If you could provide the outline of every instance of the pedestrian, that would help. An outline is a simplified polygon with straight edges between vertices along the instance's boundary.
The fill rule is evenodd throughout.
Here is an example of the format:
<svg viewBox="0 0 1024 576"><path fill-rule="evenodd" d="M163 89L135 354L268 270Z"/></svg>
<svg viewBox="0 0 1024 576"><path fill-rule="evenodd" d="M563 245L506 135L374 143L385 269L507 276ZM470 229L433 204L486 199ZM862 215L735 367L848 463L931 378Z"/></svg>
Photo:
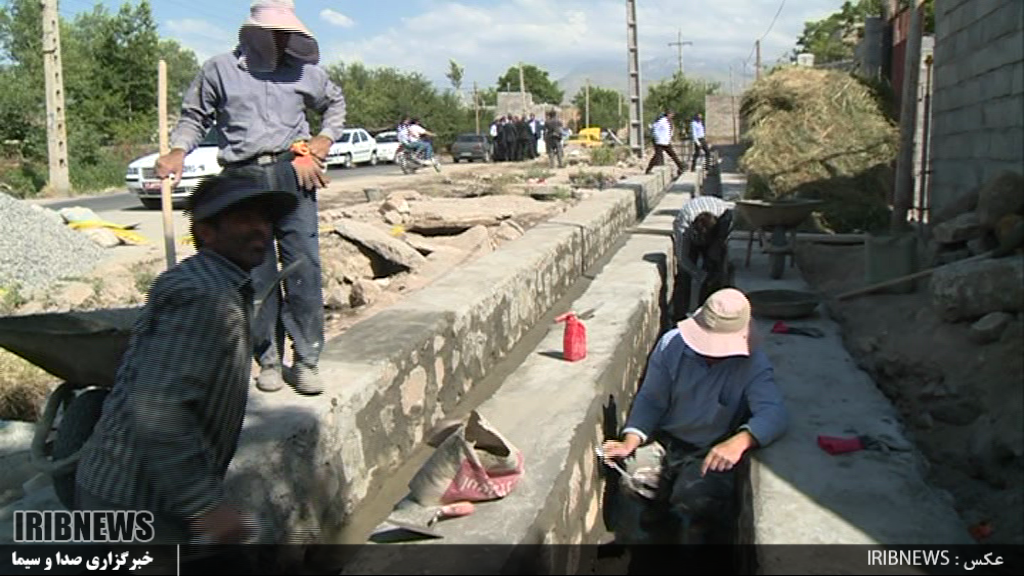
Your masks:
<svg viewBox="0 0 1024 576"><path fill-rule="evenodd" d="M655 152L645 172L646 174L650 174L655 165L662 165L664 161L663 156L665 153L673 160L681 173L685 172L685 167L678 157L671 145L673 132L672 121L675 115L670 111L664 111L655 122L652 127Z"/></svg>
<svg viewBox="0 0 1024 576"><path fill-rule="evenodd" d="M710 171L711 161L709 148L707 144L705 130L702 115L698 112L693 116L690 126L693 145L693 154L691 162L691 170L695 171L698 158L703 150L704 156L704 163L705 171Z"/></svg>
<svg viewBox="0 0 1024 576"><path fill-rule="evenodd" d="M160 275L154 282L136 325L99 421L81 451L76 473L76 510L146 510L154 514L155 544L185 544L197 537L215 543L240 543L258 534L252 518L229 504L222 482L236 450L246 411L252 364L252 338L250 322L254 304L254 284L249 271L264 263L275 221L288 216L300 202L293 191L270 190L255 178L223 173L201 181L189 199L187 209L198 252Z"/></svg>
<svg viewBox="0 0 1024 576"><path fill-rule="evenodd" d="M501 139L504 149L504 160L507 162L515 161L515 157L517 145L517 135L515 125L511 115L507 115L504 123L500 130L501 132Z"/></svg>
<svg viewBox="0 0 1024 576"><path fill-rule="evenodd" d="M564 164L563 141L563 123L558 119L555 110L550 110L547 114L547 120L544 125L545 145L549 161L550 168L555 168L557 159L557 167L562 168Z"/></svg>
<svg viewBox="0 0 1024 576"><path fill-rule="evenodd" d="M281 389L286 379L302 394L318 394L324 389L317 369L324 342L324 318L318 228L317 190L329 182L322 169L331 145L342 135L347 109L342 91L318 65L320 54L317 40L295 15L293 0L257 0L251 4L249 19L241 26L237 49L206 61L184 97L180 119L171 136L172 151L157 161L157 176L180 179L185 155L195 148L210 128L217 131L221 145L218 159L227 173L257 177L266 188L290 191L299 199L296 211L277 221L273 234L277 245L267 252L267 260L253 271L254 289L259 293L277 274L279 259L282 267L304 258L305 264L285 282L284 295L273 289L254 324L254 353L261 367L257 387L267 393ZM323 116L320 134L311 138L305 114L307 102ZM291 339L295 359L287 374L283 369L285 334Z"/></svg>
<svg viewBox="0 0 1024 576"><path fill-rule="evenodd" d="M705 543L727 544L737 508L735 498L735 468L752 449L768 446L785 432L788 417L767 354L754 344L750 305L746 296L736 289L725 289L712 294L697 312L660 338L649 360L644 380L634 400L621 440L608 440L602 447L607 459L625 458L641 445L654 440L665 447L655 506L667 508L669 518L685 529L691 522L708 530Z"/></svg>

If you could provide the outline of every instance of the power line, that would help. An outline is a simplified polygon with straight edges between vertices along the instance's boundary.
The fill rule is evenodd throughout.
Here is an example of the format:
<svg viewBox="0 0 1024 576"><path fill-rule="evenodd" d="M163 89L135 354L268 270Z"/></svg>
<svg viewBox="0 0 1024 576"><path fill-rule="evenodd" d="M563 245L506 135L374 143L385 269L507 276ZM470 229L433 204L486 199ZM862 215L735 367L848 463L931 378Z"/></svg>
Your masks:
<svg viewBox="0 0 1024 576"><path fill-rule="evenodd" d="M782 0L779 8L768 29L765 33L759 40L764 40L771 31L778 18L785 6L787 0Z"/></svg>

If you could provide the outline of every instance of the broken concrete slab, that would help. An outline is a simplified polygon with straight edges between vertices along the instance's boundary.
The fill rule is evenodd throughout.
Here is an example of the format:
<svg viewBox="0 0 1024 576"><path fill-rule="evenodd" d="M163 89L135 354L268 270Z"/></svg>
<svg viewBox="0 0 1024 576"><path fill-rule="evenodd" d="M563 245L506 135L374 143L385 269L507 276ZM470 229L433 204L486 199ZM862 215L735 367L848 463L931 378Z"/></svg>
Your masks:
<svg viewBox="0 0 1024 576"><path fill-rule="evenodd" d="M476 198L453 199L449 198L440 198L425 202L411 204L411 213L407 217L407 229L418 232L436 233L454 230L465 230L477 225L496 226L503 220L510 219L530 223L542 221L566 207L561 202L544 202L521 196L505 195L495 195Z"/></svg>
<svg viewBox="0 0 1024 576"><path fill-rule="evenodd" d="M933 238L941 244L954 244L964 242L975 239L981 236L982 232L980 219L976 213L965 213L949 221L935 226L933 230Z"/></svg>
<svg viewBox="0 0 1024 576"><path fill-rule="evenodd" d="M387 261L413 271L424 263L424 256L408 245L376 227L362 222L342 219L334 222L334 230L342 237L357 243L375 253Z"/></svg>
<svg viewBox="0 0 1024 576"><path fill-rule="evenodd" d="M988 228L993 228L1004 216L1024 211L1024 175L1016 172L1006 171L984 185L979 192L977 208L977 214L982 225Z"/></svg>
<svg viewBox="0 0 1024 576"><path fill-rule="evenodd" d="M930 281L931 301L938 314L947 322L977 319L990 313L999 311L1018 312L1024 309L1024 259L1014 256L1004 258L979 260L952 264L935 271Z"/></svg>
<svg viewBox="0 0 1024 576"><path fill-rule="evenodd" d="M986 315L973 324L969 333L970 338L975 342L981 344L988 344L999 340L1006 328L1013 319L1013 315L1003 312L993 312Z"/></svg>

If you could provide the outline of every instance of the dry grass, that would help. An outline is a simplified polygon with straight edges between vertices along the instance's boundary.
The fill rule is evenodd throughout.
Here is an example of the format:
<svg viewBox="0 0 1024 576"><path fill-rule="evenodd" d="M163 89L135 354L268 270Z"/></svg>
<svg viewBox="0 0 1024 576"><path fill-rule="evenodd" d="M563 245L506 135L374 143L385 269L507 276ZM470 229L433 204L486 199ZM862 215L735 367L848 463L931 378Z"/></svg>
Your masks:
<svg viewBox="0 0 1024 576"><path fill-rule="evenodd" d="M743 113L747 116L750 127L748 135L750 146L740 162L741 168L765 182L768 196L781 197L793 194L801 185L838 178L854 177L876 166L893 162L898 152L898 130L887 117L870 89L851 75L842 72L793 67L775 72L755 84L743 98Z"/></svg>
<svg viewBox="0 0 1024 576"><path fill-rule="evenodd" d="M55 380L53 376L8 351L0 349L0 419L7 420L36 421L39 415L39 409Z"/></svg>

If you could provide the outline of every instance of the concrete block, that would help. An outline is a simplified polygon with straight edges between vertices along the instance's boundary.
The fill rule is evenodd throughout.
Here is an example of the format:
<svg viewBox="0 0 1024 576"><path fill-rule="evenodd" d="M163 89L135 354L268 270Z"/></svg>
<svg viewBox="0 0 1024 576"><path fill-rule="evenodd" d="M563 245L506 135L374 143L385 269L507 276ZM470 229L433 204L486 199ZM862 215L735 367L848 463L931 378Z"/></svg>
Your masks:
<svg viewBox="0 0 1024 576"><path fill-rule="evenodd" d="M1011 73L1011 94L1018 97L1018 101L1020 100L1020 96L1024 93L1024 62L1018 62L1013 65Z"/></svg>

